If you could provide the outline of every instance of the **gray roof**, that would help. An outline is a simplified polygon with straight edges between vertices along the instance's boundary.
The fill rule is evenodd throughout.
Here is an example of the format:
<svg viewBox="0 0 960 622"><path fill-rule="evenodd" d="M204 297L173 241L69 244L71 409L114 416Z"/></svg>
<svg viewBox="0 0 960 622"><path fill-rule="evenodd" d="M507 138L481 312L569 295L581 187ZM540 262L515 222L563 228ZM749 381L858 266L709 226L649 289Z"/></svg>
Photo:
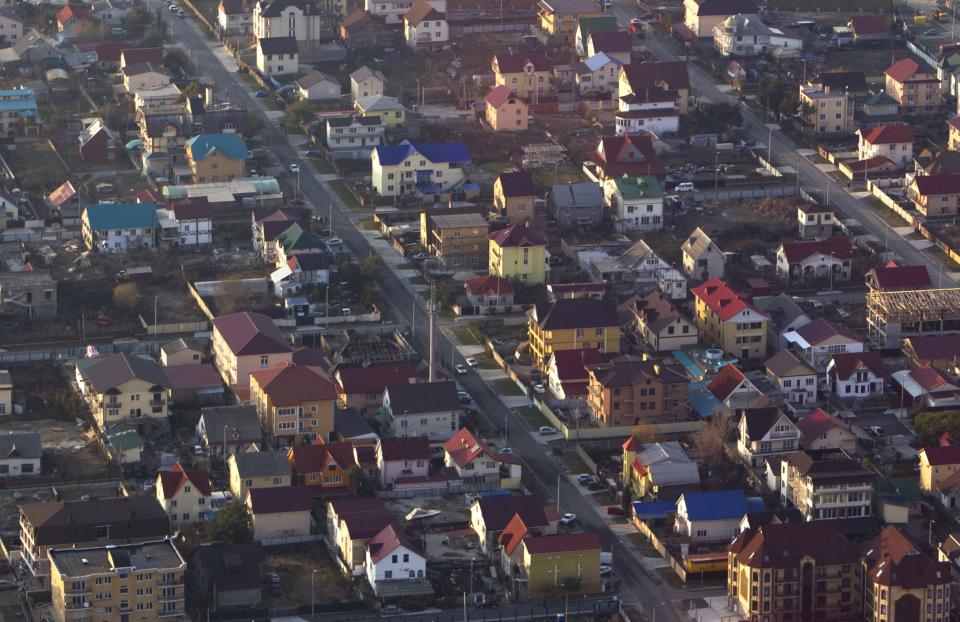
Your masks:
<svg viewBox="0 0 960 622"><path fill-rule="evenodd" d="M603 194L599 185L593 182L581 182L569 184L560 184L552 186L550 193L550 200L557 208L595 208L603 205Z"/></svg>
<svg viewBox="0 0 960 622"><path fill-rule="evenodd" d="M351 81L360 82L372 76L375 77L384 82L387 81L383 73L377 70L373 70L366 66L363 66L350 74Z"/></svg>
<svg viewBox="0 0 960 622"><path fill-rule="evenodd" d="M187 350L203 351L203 346L194 340L186 340L183 338L179 338L161 345L161 350L168 355Z"/></svg>
<svg viewBox="0 0 960 622"><path fill-rule="evenodd" d="M327 119L327 124L332 127L348 127L354 123L365 126L381 125L381 119L379 115L360 116L356 115L349 115L351 116L336 117Z"/></svg>
<svg viewBox="0 0 960 622"><path fill-rule="evenodd" d="M28 459L40 459L42 454L40 436L40 432L10 432L6 434L0 434L0 460L17 458Z"/></svg>
<svg viewBox="0 0 960 622"><path fill-rule="evenodd" d="M775 296L766 296L754 298L753 302L758 308L770 317L776 332L780 332L805 313L791 297L785 294L780 294Z"/></svg>
<svg viewBox="0 0 960 622"><path fill-rule="evenodd" d="M389 394L390 409L394 415L411 414L457 410L460 408L455 381L441 381L430 383L411 383L390 385L386 389L386 393Z"/></svg>
<svg viewBox="0 0 960 622"><path fill-rule="evenodd" d="M375 435L374 431L360 412L352 408L341 410L337 408L334 417L334 431L345 439L357 438L373 434Z"/></svg>
<svg viewBox="0 0 960 622"><path fill-rule="evenodd" d="M386 110L384 111L403 109L404 107L397 98L384 95L372 95L374 96L363 97L356 100L356 105L366 112Z"/></svg>
<svg viewBox="0 0 960 622"><path fill-rule="evenodd" d="M237 470L241 478L276 476L291 476L291 467L286 453L279 451L252 451L239 453L236 456Z"/></svg>
<svg viewBox="0 0 960 622"><path fill-rule="evenodd" d="M165 570L185 568L186 564L170 539L158 541L123 545L113 545L82 549L61 549L49 551L51 562L61 574L71 577L80 577L110 573L119 568L134 568L138 570Z"/></svg>
<svg viewBox="0 0 960 622"><path fill-rule="evenodd" d="M262 436L260 425L255 406L248 404L239 405L202 408L200 420L198 427L202 424L210 443L223 442L223 430L226 425L227 442L247 444L260 441Z"/></svg>
<svg viewBox="0 0 960 622"><path fill-rule="evenodd" d="M269 38L262 38L258 39L258 43L261 50L264 55L284 54L297 54L299 50L297 40L293 37L271 37Z"/></svg>
<svg viewBox="0 0 960 622"><path fill-rule="evenodd" d="M435 227L440 229L459 228L474 227L486 229L488 224L485 218L479 214L475 213L467 213L465 214L443 214L433 215L430 217Z"/></svg>
<svg viewBox="0 0 960 622"><path fill-rule="evenodd" d="M96 360L85 368L84 375L97 393L104 393L131 379L139 379L164 388L170 387L162 367L156 361L123 353L118 353L106 358Z"/></svg>
<svg viewBox="0 0 960 622"><path fill-rule="evenodd" d="M218 592L246 589L255 589L259 591L262 585L261 573L264 554L262 545L258 542L232 544L224 543L204 544L194 551L191 560L191 567L202 566L203 570L202 575L209 581L209 585L199 586L209 591L214 590Z"/></svg>
<svg viewBox="0 0 960 622"><path fill-rule="evenodd" d="M654 483L659 486L687 484L698 484L700 480L697 463L691 460L677 440L646 445L641 451L637 452L637 459L650 469Z"/></svg>
<svg viewBox="0 0 960 622"><path fill-rule="evenodd" d="M302 88L308 88L325 81L341 86L340 85L339 81L325 73L318 71L314 71L296 80L296 84Z"/></svg>
<svg viewBox="0 0 960 622"><path fill-rule="evenodd" d="M719 248L713 242L711 238L698 226L684 242L681 247L682 252L694 258L699 257L707 250L710 245L719 252Z"/></svg>

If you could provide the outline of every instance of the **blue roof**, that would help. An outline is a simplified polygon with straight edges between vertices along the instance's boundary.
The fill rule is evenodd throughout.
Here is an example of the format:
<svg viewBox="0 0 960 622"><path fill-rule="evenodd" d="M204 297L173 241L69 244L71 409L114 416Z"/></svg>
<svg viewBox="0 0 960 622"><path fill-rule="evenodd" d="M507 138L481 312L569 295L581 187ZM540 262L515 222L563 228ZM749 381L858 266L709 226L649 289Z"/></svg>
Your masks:
<svg viewBox="0 0 960 622"><path fill-rule="evenodd" d="M634 515L640 520L649 519L659 519L666 518L667 516L676 512L676 502L667 501L641 502L637 501L632 503Z"/></svg>
<svg viewBox="0 0 960 622"><path fill-rule="evenodd" d="M432 163L469 163L469 157L466 145L461 142L425 144L421 143L411 143L406 140L397 145L382 145L374 147L381 165L396 165L415 153L419 153Z"/></svg>
<svg viewBox="0 0 960 622"><path fill-rule="evenodd" d="M443 189L441 185L433 182L428 182L417 182L415 186L417 193L421 195L437 195L441 193Z"/></svg>
<svg viewBox="0 0 960 622"><path fill-rule="evenodd" d="M198 161L204 159L216 150L228 158L235 160L245 160L249 154L245 141L239 134L231 133L210 133L197 135L186 141L186 146L190 148L193 160Z"/></svg>
<svg viewBox="0 0 960 622"><path fill-rule="evenodd" d="M156 227L159 223L156 212L156 206L152 203L98 203L87 206L86 211L90 225L94 230L143 228Z"/></svg>
<svg viewBox="0 0 960 622"><path fill-rule="evenodd" d="M0 94L0 111L11 111L15 110L20 111L37 111L37 105L36 101L32 96L27 99L2 99L2 94Z"/></svg>
<svg viewBox="0 0 960 622"><path fill-rule="evenodd" d="M724 404L717 399L707 388L709 381L705 380L698 382L692 382L688 384L688 403L695 411L700 418L704 419L708 419L725 408Z"/></svg>
<svg viewBox="0 0 960 622"><path fill-rule="evenodd" d="M690 492L682 494L681 499L685 502L688 519L692 521L701 520L726 520L742 518L750 509L744 490L727 490L725 491Z"/></svg>

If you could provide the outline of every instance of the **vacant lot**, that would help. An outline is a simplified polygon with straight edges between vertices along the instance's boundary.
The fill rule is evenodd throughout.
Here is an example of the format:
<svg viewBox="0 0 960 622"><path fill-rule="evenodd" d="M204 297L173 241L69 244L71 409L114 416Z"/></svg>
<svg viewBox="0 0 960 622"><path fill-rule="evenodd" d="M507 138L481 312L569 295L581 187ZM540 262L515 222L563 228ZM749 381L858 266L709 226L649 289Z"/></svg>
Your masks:
<svg viewBox="0 0 960 622"><path fill-rule="evenodd" d="M271 596L267 593L265 604L272 607L304 604L310 602L312 579L314 602L318 604L351 601L356 598L347 580L338 570L323 544L319 543L302 543L302 544L271 547L266 551L265 568L266 572L277 572L281 577L282 596Z"/></svg>
<svg viewBox="0 0 960 622"><path fill-rule="evenodd" d="M3 430L11 432L40 431L43 449L42 470L44 475L57 476L80 476L102 472L107 466L107 460L101 449L99 442L92 432L87 432L87 423L46 418L7 422L3 423Z"/></svg>

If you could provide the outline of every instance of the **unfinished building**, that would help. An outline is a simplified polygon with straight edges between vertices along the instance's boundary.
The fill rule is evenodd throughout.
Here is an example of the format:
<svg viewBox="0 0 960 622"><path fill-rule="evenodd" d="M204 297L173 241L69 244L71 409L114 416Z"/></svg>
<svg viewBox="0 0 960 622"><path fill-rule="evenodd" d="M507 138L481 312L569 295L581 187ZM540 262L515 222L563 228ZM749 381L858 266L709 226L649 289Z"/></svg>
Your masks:
<svg viewBox="0 0 960 622"><path fill-rule="evenodd" d="M876 291L867 294L867 316L868 334L872 343L881 348L898 348L903 338L919 336L933 336L960 333L960 288L912 290L904 291Z"/></svg>

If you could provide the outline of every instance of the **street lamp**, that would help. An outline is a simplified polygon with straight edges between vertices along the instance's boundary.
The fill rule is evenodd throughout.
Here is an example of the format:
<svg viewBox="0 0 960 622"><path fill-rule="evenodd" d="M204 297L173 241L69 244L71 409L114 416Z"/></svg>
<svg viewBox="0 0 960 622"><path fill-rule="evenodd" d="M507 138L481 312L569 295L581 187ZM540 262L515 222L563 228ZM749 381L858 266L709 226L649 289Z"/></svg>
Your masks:
<svg viewBox="0 0 960 622"><path fill-rule="evenodd" d="M656 613L658 608L665 605L669 605L668 601L663 601L651 607L651 622L656 622Z"/></svg>
<svg viewBox="0 0 960 622"><path fill-rule="evenodd" d="M314 618L315 600L314 593L314 581L317 573L317 569L313 569L311 575L311 605L310 616L311 622L313 622Z"/></svg>

